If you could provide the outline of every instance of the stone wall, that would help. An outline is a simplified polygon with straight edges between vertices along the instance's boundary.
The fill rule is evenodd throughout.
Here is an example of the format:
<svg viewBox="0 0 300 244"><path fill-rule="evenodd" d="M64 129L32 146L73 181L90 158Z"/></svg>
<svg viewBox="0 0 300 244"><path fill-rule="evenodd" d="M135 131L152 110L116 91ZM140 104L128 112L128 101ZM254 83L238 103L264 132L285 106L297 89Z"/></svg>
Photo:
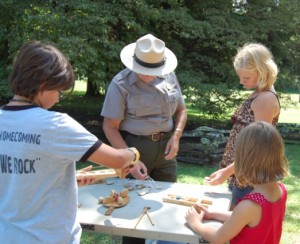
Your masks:
<svg viewBox="0 0 300 244"><path fill-rule="evenodd" d="M285 140L285 141L289 141L292 143L300 143L300 123L296 124L297 123L291 124L293 123L281 123L280 125L279 123L277 127L282 136Z"/></svg>
<svg viewBox="0 0 300 244"><path fill-rule="evenodd" d="M179 162L193 163L201 165L205 164L218 165L222 157L227 140L230 130L222 129L215 129L210 127L202 126L195 129L184 131L183 135L180 141L180 146L177 158ZM300 124L279 124L277 127L285 141L285 142L299 144L300 146ZM99 119L89 118L85 118L85 121L78 119L88 130L97 136L106 143L108 142L102 129L102 121Z"/></svg>
<svg viewBox="0 0 300 244"><path fill-rule="evenodd" d="M188 131L184 132L182 137L180 141L180 147L177 159L182 162L201 164L218 164L221 160L230 130L221 130L203 126L195 129L196 130Z"/></svg>
<svg viewBox="0 0 300 244"><path fill-rule="evenodd" d="M179 161L183 162L201 164L199 165L207 164L218 165L221 160L230 130L221 130L203 126L204 127L199 127L194 130L184 132L184 133L180 141L180 147L179 152L177 157ZM291 143L300 144L300 124L279 124L277 128L281 134L286 143Z"/></svg>

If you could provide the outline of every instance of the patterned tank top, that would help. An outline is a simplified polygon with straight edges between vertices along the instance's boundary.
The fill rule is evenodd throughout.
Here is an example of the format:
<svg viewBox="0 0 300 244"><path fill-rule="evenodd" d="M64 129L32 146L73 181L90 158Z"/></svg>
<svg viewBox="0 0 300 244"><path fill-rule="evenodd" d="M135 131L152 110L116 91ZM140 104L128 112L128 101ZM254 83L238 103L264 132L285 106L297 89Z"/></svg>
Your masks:
<svg viewBox="0 0 300 244"><path fill-rule="evenodd" d="M260 95L258 94L257 96L253 97L249 97L240 105L231 118L233 124L224 152L222 160L220 164L221 169L226 167L234 162L235 147L235 143L237 135L241 130L242 129L251 123L255 122L254 114L251 108L251 105L254 100ZM232 175L228 180L230 185L239 186L236 179L234 175ZM278 124L279 114L277 116L273 118L272 123L275 127ZM276 97L280 107L280 102L278 97L276 93L270 91L268 91L273 93Z"/></svg>

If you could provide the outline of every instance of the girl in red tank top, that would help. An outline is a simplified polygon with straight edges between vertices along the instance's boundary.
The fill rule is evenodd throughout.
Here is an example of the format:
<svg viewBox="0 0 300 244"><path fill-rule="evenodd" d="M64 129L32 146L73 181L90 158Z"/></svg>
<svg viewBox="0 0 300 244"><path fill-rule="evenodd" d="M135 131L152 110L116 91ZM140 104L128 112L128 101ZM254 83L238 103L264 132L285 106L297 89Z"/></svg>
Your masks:
<svg viewBox="0 0 300 244"><path fill-rule="evenodd" d="M235 164L234 173L239 184L253 186L253 191L240 199L233 211L222 212L212 211L198 204L202 211L199 215L193 207L189 209L186 215L186 220L189 226L206 240L212 243L224 243L228 241L232 244L238 243L241 244L253 243L268 244L279 244L282 231L282 225L285 213L287 196L287 192L285 186L280 182L288 173L287 161L284 152L284 144L281 136L274 126L266 122L260 121L252 123L241 130L236 139ZM202 219L214 219L225 223L219 228L209 226L202 222Z"/></svg>

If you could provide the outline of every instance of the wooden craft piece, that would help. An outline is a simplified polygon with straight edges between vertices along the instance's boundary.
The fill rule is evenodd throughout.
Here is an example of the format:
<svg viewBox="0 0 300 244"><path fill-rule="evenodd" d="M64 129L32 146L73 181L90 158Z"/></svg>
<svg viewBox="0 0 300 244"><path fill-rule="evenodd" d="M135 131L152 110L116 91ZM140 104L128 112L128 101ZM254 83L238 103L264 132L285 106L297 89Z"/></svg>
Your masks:
<svg viewBox="0 0 300 244"><path fill-rule="evenodd" d="M201 211L200 207L196 204L195 203L194 207L198 214L202 213L201 212Z"/></svg>
<svg viewBox="0 0 300 244"><path fill-rule="evenodd" d="M95 176L96 180L102 180L108 178L118 177L121 179L125 179L126 175L126 168L122 168L124 169L115 169L117 170L111 169L92 170L88 171L84 170L78 170L76 173L76 177L79 178L83 176L87 176L87 175L91 176ZM133 167L133 165L130 165L130 167Z"/></svg>
<svg viewBox="0 0 300 244"><path fill-rule="evenodd" d="M123 189L120 193L118 193L113 189L112 189L109 196L105 197L99 197L98 202L99 204L103 204L104 206L108 207L108 209L105 213L106 216L110 215L115 208L119 208L125 206L129 201L128 191L127 189Z"/></svg>
<svg viewBox="0 0 300 244"><path fill-rule="evenodd" d="M125 171L124 169L117 169L116 171L119 178L121 179L125 179L126 176Z"/></svg>
<svg viewBox="0 0 300 244"><path fill-rule="evenodd" d="M103 203L104 206L108 207L108 209L105 213L106 216L112 215L111 214L115 208L119 208L125 206L129 201L129 196L125 196L127 197L123 197L123 199L122 203L120 203L117 201L112 202L108 203Z"/></svg>
<svg viewBox="0 0 300 244"><path fill-rule="evenodd" d="M197 198L192 197L188 197L174 194L168 194L168 196L163 198L164 203L165 202L177 204L188 206L193 206L198 202L205 206L212 205L212 201L207 199L202 199L201 201Z"/></svg>
<svg viewBox="0 0 300 244"><path fill-rule="evenodd" d="M103 169L99 170L83 171L78 170L76 173L76 178L79 178L83 176L93 176L97 179L95 180L102 180L108 178L118 177L118 173L115 170L111 169Z"/></svg>

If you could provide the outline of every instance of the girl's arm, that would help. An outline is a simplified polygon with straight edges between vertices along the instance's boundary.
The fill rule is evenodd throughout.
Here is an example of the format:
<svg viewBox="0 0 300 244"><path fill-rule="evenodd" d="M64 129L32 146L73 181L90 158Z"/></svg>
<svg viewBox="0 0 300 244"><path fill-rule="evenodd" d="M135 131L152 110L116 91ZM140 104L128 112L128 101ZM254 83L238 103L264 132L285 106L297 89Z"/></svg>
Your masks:
<svg viewBox="0 0 300 244"><path fill-rule="evenodd" d="M233 163L224 168L220 169L211 174L210 176L205 178L206 183L207 183L213 186L216 185L218 185L224 183L234 172L234 163Z"/></svg>
<svg viewBox="0 0 300 244"><path fill-rule="evenodd" d="M238 234L245 226L249 225L253 226L253 223L258 223L261 217L261 207L253 202L248 200L244 200L237 205L232 213L225 211L224 213L220 213L213 211L201 211L200 215L193 207L189 209L187 213L186 218L188 224L193 230L199 234L206 240L212 243L224 243L230 240ZM220 221L225 220L224 224L218 228L202 223L202 218L213 218Z"/></svg>

